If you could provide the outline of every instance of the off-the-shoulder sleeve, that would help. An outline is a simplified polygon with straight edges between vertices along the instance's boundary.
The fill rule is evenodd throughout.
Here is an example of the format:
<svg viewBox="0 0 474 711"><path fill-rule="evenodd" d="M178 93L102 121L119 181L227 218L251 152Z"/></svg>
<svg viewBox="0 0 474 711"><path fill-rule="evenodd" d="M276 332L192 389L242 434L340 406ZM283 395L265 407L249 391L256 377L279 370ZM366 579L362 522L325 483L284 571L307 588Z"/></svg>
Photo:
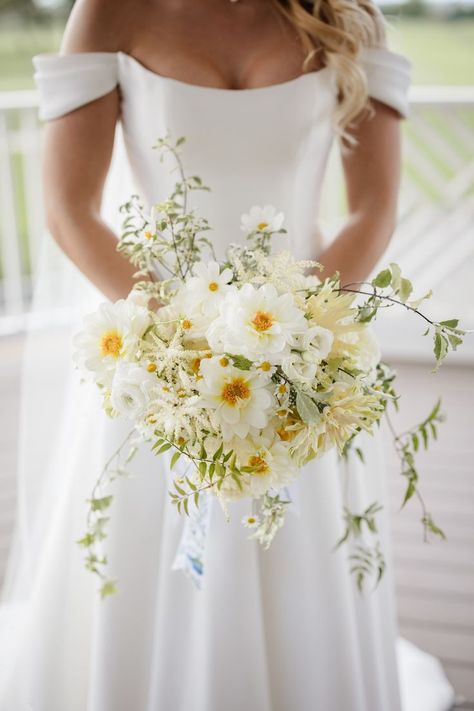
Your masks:
<svg viewBox="0 0 474 711"><path fill-rule="evenodd" d="M384 47L378 48L367 47L362 50L361 59L367 78L369 96L378 100L397 110L402 118L408 118L410 114L410 108L408 94L411 81L412 62L404 55Z"/></svg>
<svg viewBox="0 0 474 711"><path fill-rule="evenodd" d="M110 92L118 84L118 66L116 53L104 52L89 52L63 55L57 54L40 54L33 57L33 64L35 69L34 78L39 91L40 100L39 113L40 119L47 120L57 118Z"/></svg>

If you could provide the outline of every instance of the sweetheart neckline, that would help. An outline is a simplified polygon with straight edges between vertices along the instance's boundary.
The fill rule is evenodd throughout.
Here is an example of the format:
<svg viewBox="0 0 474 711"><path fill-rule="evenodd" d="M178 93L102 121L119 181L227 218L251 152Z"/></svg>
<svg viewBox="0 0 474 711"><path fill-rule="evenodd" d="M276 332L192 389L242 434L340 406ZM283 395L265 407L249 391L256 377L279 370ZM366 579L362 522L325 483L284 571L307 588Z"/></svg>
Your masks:
<svg viewBox="0 0 474 711"><path fill-rule="evenodd" d="M124 57L139 68L145 73L157 79L187 88L215 93L220 93L224 95L254 94L257 92L267 92L277 89L283 89L305 80L309 77L313 78L321 74L325 74L333 68L328 65L318 70L304 73L289 80L259 87L249 87L238 89L232 89L224 87L216 87L208 86L187 82L171 77L166 76L148 68L140 61L130 54L120 51L115 54Z"/></svg>

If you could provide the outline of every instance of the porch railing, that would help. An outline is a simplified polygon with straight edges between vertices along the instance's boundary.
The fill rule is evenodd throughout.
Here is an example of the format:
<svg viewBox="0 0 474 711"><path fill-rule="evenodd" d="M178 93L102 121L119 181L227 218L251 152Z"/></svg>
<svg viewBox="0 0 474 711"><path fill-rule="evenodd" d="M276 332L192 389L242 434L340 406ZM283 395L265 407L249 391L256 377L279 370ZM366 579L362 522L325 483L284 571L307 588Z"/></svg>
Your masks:
<svg viewBox="0 0 474 711"><path fill-rule="evenodd" d="M403 123L403 167L397 228L383 262L397 261L408 277L413 277L420 292L432 288L437 296L432 307L442 316L460 316L469 327L474 326L474 86L416 86L411 89L411 118ZM34 91L0 92L0 334L21 330L29 306L36 259L44 225L42 205L40 168L41 128L37 114L38 95ZM338 182L340 190L331 190L332 199L340 200L341 216L344 211L344 194L340 161L334 149L330 162L331 180ZM417 354L408 337L399 341L396 318L387 320L388 328L392 333L392 348L413 355Z"/></svg>

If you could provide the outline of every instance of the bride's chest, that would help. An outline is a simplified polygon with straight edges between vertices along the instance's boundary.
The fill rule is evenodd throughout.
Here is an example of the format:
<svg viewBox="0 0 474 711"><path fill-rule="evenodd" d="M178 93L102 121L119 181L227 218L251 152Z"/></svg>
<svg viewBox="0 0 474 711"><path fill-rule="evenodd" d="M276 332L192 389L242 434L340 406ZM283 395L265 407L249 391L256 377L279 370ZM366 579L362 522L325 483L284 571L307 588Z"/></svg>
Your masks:
<svg viewBox="0 0 474 711"><path fill-rule="evenodd" d="M323 156L333 137L332 119L336 103L336 90L334 76L330 68L300 76L290 81L259 88L239 90L222 89L193 85L157 74L146 68L127 54L119 54L120 87L122 98L122 124L129 152L133 162L138 163L142 171L158 170L158 157L152 147L159 137L169 135L172 140L186 136L186 158L191 168L212 173L216 170L247 174L268 175L305 162L315 170L319 168L319 156Z"/></svg>

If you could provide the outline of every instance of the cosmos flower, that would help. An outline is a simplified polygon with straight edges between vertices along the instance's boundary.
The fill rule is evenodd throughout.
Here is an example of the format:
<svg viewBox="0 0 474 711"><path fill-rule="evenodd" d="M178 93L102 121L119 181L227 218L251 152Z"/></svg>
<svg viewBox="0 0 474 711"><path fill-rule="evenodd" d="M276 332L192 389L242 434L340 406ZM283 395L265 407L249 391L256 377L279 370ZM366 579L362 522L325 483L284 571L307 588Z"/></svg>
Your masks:
<svg viewBox="0 0 474 711"><path fill-rule="evenodd" d="M268 232L276 232L280 230L283 224L284 218L284 212L277 213L276 208L271 205L259 206L255 205L251 207L249 213L241 214L241 230L247 233L255 231Z"/></svg>

